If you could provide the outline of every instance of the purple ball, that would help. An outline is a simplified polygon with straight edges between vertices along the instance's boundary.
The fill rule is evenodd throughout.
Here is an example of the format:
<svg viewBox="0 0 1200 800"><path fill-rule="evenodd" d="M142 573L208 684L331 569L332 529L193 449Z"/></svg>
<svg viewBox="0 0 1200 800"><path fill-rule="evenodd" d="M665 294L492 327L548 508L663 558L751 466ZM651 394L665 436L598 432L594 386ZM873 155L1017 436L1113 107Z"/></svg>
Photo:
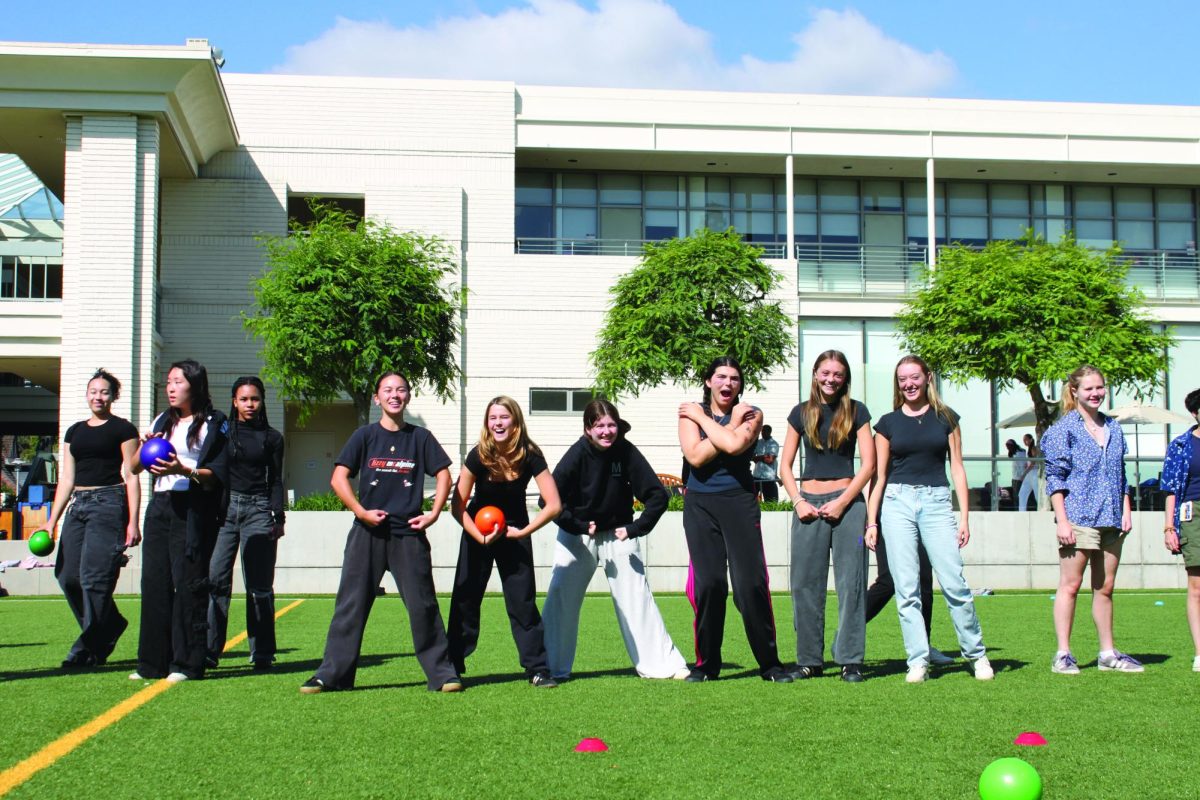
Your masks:
<svg viewBox="0 0 1200 800"><path fill-rule="evenodd" d="M140 448L139 457L142 466L147 469L156 465L156 460L170 461L176 454L174 446L166 439L159 437L154 437L146 441Z"/></svg>

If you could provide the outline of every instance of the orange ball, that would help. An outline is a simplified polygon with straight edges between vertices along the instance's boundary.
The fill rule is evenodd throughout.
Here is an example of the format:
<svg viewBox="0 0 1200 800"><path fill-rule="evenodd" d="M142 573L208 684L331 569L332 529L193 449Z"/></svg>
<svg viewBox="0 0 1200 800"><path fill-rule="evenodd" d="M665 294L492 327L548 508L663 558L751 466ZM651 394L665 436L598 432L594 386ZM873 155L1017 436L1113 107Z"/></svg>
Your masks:
<svg viewBox="0 0 1200 800"><path fill-rule="evenodd" d="M474 520L479 532L486 536L491 534L498 529L501 533L506 530L506 521L503 511L499 508L495 506L485 506L476 513Z"/></svg>

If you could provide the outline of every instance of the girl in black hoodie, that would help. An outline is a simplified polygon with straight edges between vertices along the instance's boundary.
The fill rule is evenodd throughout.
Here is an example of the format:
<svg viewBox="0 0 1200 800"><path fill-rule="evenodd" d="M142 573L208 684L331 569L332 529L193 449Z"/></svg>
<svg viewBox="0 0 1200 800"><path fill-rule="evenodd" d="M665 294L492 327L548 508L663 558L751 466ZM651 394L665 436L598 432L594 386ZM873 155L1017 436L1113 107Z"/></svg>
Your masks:
<svg viewBox="0 0 1200 800"><path fill-rule="evenodd" d="M599 562L604 565L625 647L640 677L683 679L689 673L684 659L673 643L651 593L637 539L651 531L666 509L669 496L641 452L624 438L625 427L615 406L604 400L594 400L584 409L584 434L566 453L553 472L562 502L553 571L543 610L547 653L552 676L559 679L569 677L575 656L579 617L584 595ZM636 521L633 517L634 496L646 507Z"/></svg>

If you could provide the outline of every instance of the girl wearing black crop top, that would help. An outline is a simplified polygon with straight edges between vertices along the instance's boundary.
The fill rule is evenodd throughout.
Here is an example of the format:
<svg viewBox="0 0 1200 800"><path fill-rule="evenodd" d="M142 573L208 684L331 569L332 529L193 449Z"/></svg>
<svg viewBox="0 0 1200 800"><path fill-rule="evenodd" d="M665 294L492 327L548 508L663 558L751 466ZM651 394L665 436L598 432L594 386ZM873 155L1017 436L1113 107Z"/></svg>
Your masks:
<svg viewBox="0 0 1200 800"><path fill-rule="evenodd" d="M52 533L61 518L62 526L54 572L82 632L61 664L65 669L84 669L104 664L128 624L112 598L120 569L128 560L125 551L141 542L138 518L141 485L129 466L136 455L139 434L131 422L111 414L112 403L120 397L120 381L102 368L88 382L86 395L91 417L68 427L60 453L59 481L46 529Z"/></svg>
<svg viewBox="0 0 1200 800"><path fill-rule="evenodd" d="M252 667L256 670L268 670L273 663L276 649L273 582L278 541L284 534L284 490L282 478L284 444L282 434L269 426L264 401L266 388L257 376L243 376L235 381L232 392L229 458L229 503L225 523L220 529L209 566L209 578L212 588L208 612L208 667L216 667L226 645L234 562L240 547L246 596L246 627Z"/></svg>
<svg viewBox="0 0 1200 800"><path fill-rule="evenodd" d="M511 397L499 396L489 402L478 444L469 452L452 496L452 512L463 528L448 623L448 634L451 658L461 675L465 670L465 658L475 651L479 639L481 601L495 562L498 568L512 632L522 666L534 687L552 688L557 685L549 673L542 620L536 604L531 534L557 517L561 509L560 498L552 475L539 448L529 437L519 405ZM507 530L480 531L473 520L476 513L485 506L497 506L504 512ZM531 522L528 515L525 490L532 479L545 503Z"/></svg>
<svg viewBox="0 0 1200 800"><path fill-rule="evenodd" d="M715 358L703 375L704 389L703 403L685 402L678 409L678 431L682 454L690 467L682 519L691 559L687 593L695 613L696 665L685 680L696 683L719 677L728 585L725 578L728 571L748 639L764 680L788 684L792 679L780 664L760 523L760 511L750 469L751 456L762 425L762 414L756 407L738 402L743 388L743 371L734 357Z"/></svg>
<svg viewBox="0 0 1200 800"><path fill-rule="evenodd" d="M797 653L794 680L818 676L823 670L825 603L831 550L838 601L838 626L834 641L834 661L842 666L842 679L853 684L863 680L861 666L865 657L865 615L867 552L863 544L866 509L863 492L875 471L875 448L871 436L869 410L850 396L851 370L845 354L831 349L819 355L813 367L809 399L792 410L783 450L781 478L795 508L791 534L791 584ZM804 468L798 488L792 468L801 440L805 448ZM857 447L862 463L856 472L853 459Z"/></svg>
<svg viewBox="0 0 1200 800"><path fill-rule="evenodd" d="M918 543L924 547L948 605L963 656L972 662L976 679L991 680L994 673L986 654L971 592L965 580L960 550L969 540L969 501L957 415L939 399L932 372L921 358L911 355L902 358L895 369L894 410L880 418L876 425L877 477L869 500L866 545L874 550L879 518L886 530L888 555L908 664L907 683L924 682L930 661L930 648L922 613L919 586ZM961 516L956 526L945 468L948 454Z"/></svg>

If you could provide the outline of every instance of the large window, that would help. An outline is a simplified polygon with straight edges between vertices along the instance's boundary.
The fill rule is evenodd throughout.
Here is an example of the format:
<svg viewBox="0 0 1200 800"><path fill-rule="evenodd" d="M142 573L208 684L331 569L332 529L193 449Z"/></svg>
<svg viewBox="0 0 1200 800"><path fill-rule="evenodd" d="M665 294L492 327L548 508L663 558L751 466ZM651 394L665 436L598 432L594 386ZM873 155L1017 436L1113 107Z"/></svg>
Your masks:
<svg viewBox="0 0 1200 800"><path fill-rule="evenodd" d="M787 232L786 181L782 177L762 175L688 175L652 173L517 171L515 234L521 252L600 252L637 254L641 242L684 236L703 226L720 231L732 225L747 241L766 246L770 255L781 255ZM1070 229L1082 243L1105 249L1117 240L1128 251L1162 250L1194 255L1197 219L1195 193L1192 188L969 181L943 181L936 184L937 241L980 246L991 240L1020 239L1029 229L1054 241ZM928 243L926 186L921 180L821 178L798 176L793 181L794 241L800 245L817 245L823 259L867 248L924 248Z"/></svg>

